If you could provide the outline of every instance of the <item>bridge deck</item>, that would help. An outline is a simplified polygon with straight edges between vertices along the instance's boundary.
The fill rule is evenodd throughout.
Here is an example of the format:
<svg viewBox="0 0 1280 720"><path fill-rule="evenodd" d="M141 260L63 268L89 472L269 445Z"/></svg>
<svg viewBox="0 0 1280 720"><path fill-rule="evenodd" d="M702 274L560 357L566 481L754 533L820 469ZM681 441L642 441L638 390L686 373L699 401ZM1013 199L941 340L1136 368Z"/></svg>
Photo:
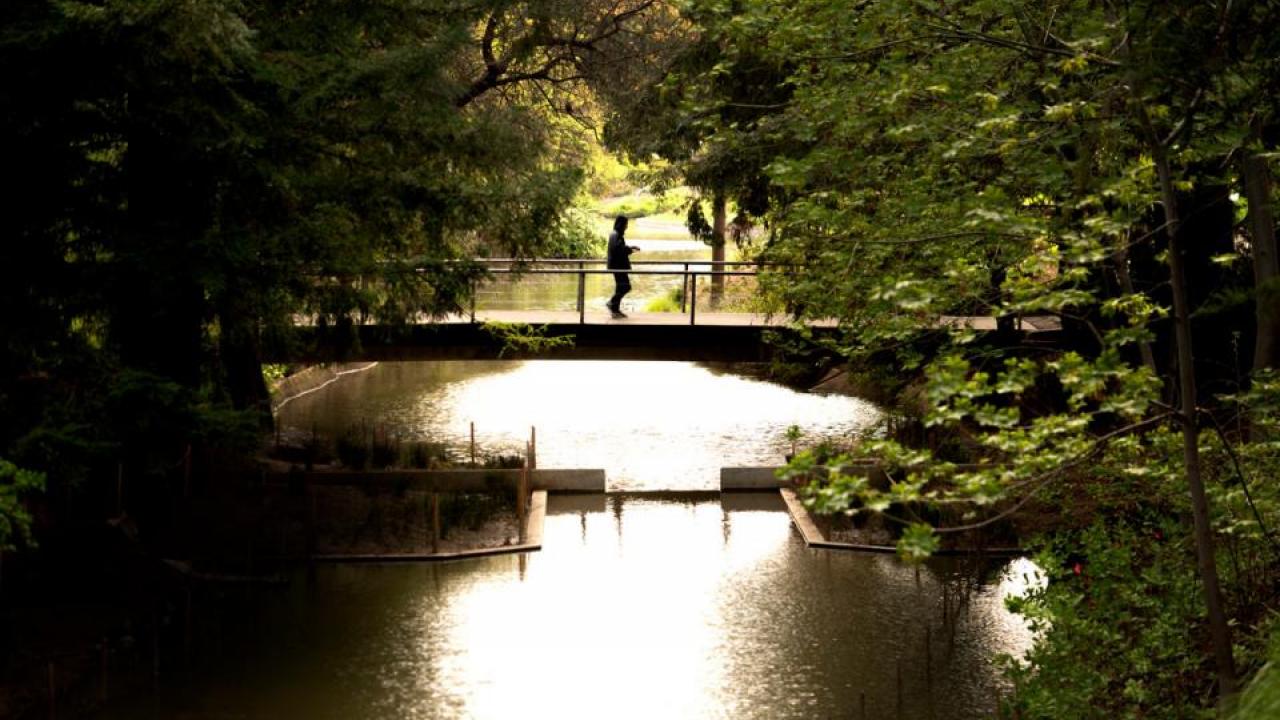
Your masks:
<svg viewBox="0 0 1280 720"><path fill-rule="evenodd" d="M347 361L533 359L634 360L729 362L769 362L775 350L765 339L766 332L788 332L785 318L743 313L699 313L691 326L688 315L675 313L637 313L615 321L603 310L585 313L581 323L577 311L480 311L472 323L468 314L452 316L429 323L395 326L357 325L358 343L342 342L316 327L299 327L300 343L288 348L265 349L266 361ZM569 344L513 347L483 325L485 321L528 324L542 329L542 336L570 338ZM941 318L940 325L968 326L980 331L996 330L993 317ZM1055 318L1024 318L1022 332L1028 335L1056 331L1060 326ZM835 322L813 323L810 331L818 335L835 332Z"/></svg>
<svg viewBox="0 0 1280 720"><path fill-rule="evenodd" d="M579 313L574 311L512 310L476 310L476 322L522 323L532 325L579 325ZM602 309L597 311L587 310L581 318L585 324L673 326L692 324L688 313L663 312L629 312L626 318L614 319L607 310ZM768 316L763 314L699 311L694 318L696 327L781 327L787 324L786 316ZM435 322L448 324L471 323L469 315L459 314L449 316ZM820 321L812 325L819 327L835 327L835 321Z"/></svg>
<svg viewBox="0 0 1280 720"><path fill-rule="evenodd" d="M536 325L579 325L579 314L574 311L512 310L476 310L475 321L482 323L487 321ZM583 314L582 322L586 324L603 324L628 326L643 325L664 326L691 325L690 314L670 312L627 312L628 318L614 319L607 310L588 311ZM790 319L786 315L701 311L695 315L693 326L701 327L786 327ZM977 316L941 316L940 321L941 326L966 327L981 331L997 330L995 317ZM1056 317L1036 316L1021 319L1022 331L1031 333L1061 330L1060 322ZM469 315L457 314L437 320L435 324L459 324L472 322ZM835 328L837 323L834 319L805 321L810 328Z"/></svg>

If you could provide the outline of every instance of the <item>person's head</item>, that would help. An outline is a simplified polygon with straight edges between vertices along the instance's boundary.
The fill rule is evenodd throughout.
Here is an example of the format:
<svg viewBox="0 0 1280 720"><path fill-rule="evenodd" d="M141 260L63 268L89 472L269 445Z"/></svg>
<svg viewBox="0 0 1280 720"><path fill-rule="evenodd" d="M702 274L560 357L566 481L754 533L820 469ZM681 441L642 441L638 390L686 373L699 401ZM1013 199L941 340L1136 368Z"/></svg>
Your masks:
<svg viewBox="0 0 1280 720"><path fill-rule="evenodd" d="M620 215L615 218L613 227L615 231L620 233L625 231L628 225L628 218L624 215Z"/></svg>

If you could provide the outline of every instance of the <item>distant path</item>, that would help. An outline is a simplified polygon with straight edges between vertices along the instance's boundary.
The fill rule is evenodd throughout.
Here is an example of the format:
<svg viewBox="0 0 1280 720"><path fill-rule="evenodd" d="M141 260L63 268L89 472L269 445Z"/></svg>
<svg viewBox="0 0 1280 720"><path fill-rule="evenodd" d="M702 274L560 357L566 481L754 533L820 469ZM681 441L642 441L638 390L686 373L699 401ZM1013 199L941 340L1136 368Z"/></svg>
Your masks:
<svg viewBox="0 0 1280 720"><path fill-rule="evenodd" d="M687 228L682 222L664 219L642 217L631 221L627 234L629 238L638 240L653 239L667 239L679 241L694 241Z"/></svg>

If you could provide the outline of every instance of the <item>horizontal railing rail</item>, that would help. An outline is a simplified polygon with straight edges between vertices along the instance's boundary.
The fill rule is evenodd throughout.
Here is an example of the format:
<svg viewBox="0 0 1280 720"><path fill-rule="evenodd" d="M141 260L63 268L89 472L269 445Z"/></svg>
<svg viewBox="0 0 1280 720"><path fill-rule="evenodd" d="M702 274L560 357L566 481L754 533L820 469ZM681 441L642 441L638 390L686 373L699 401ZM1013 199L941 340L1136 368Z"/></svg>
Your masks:
<svg viewBox="0 0 1280 720"><path fill-rule="evenodd" d="M485 266L488 273L495 275L575 275L577 279L577 300L578 324L586 323L586 279L588 275L608 275L623 273L645 276L679 276L682 282L681 313L688 312L690 325L697 325L697 286L699 277L723 278L728 277L758 277L760 268L785 267L746 261L684 260L652 261L634 260L631 268L588 267L608 264L605 259L546 259L482 258L474 261ZM470 322L476 322L476 288L473 282L470 307ZM748 271L728 268L754 268Z"/></svg>
<svg viewBox="0 0 1280 720"><path fill-rule="evenodd" d="M479 264L504 264L527 265L555 264L559 265L572 264L605 264L608 260L601 258L532 258L528 259L512 258L477 258L470 261ZM746 266L762 268L787 267L796 267L789 264L753 261L684 260L631 260L632 265L698 265L721 266Z"/></svg>

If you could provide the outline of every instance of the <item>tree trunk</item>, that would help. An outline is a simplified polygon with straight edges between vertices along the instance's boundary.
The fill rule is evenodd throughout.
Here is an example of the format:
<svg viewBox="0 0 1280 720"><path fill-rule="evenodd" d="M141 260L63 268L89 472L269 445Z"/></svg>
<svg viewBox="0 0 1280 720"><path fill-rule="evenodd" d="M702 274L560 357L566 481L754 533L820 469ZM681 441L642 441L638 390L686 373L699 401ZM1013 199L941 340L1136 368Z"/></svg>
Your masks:
<svg viewBox="0 0 1280 720"><path fill-rule="evenodd" d="M270 395L263 376L259 338L255 319L236 305L235 299L223 303L220 315L219 353L228 393L235 408L256 411L260 423L265 429L272 426Z"/></svg>
<svg viewBox="0 0 1280 720"><path fill-rule="evenodd" d="M715 193L713 200L712 246L712 260L716 262L723 262L725 258L726 230L726 199L724 191L720 190ZM724 276L720 275L712 275L711 292L711 306L714 308L719 306L723 296L725 283ZM724 266L713 266L713 270L717 272L722 271Z"/></svg>
<svg viewBox="0 0 1280 720"><path fill-rule="evenodd" d="M1198 443L1197 403L1189 305L1183 258L1184 248L1176 195L1166 152L1162 144L1154 142L1153 154L1159 179L1169 248L1167 252L1174 313L1178 378L1185 472L1190 495L1193 515L1193 538L1196 549L1198 568L1207 610L1210 633L1218 679L1220 701L1236 693L1237 678L1234 664L1230 632L1223 607L1207 501L1201 471Z"/></svg>
<svg viewBox="0 0 1280 720"><path fill-rule="evenodd" d="M1256 334L1253 361L1253 370L1280 367L1280 259L1277 254L1276 226L1272 206L1272 183L1266 159L1249 152L1242 161L1242 173L1248 204L1252 235L1254 277L1255 281Z"/></svg>
<svg viewBox="0 0 1280 720"><path fill-rule="evenodd" d="M119 235L114 252L112 331L120 347L122 359L128 366L153 372L193 389L199 386L202 377L204 325L206 311L205 290L196 270L202 258L195 241L210 223L206 199L210 194L203 168L182 166L185 149L153 128L140 123L129 128L129 147L125 159L128 199L128 216L126 230ZM149 97L130 98L144 118L160 101Z"/></svg>

